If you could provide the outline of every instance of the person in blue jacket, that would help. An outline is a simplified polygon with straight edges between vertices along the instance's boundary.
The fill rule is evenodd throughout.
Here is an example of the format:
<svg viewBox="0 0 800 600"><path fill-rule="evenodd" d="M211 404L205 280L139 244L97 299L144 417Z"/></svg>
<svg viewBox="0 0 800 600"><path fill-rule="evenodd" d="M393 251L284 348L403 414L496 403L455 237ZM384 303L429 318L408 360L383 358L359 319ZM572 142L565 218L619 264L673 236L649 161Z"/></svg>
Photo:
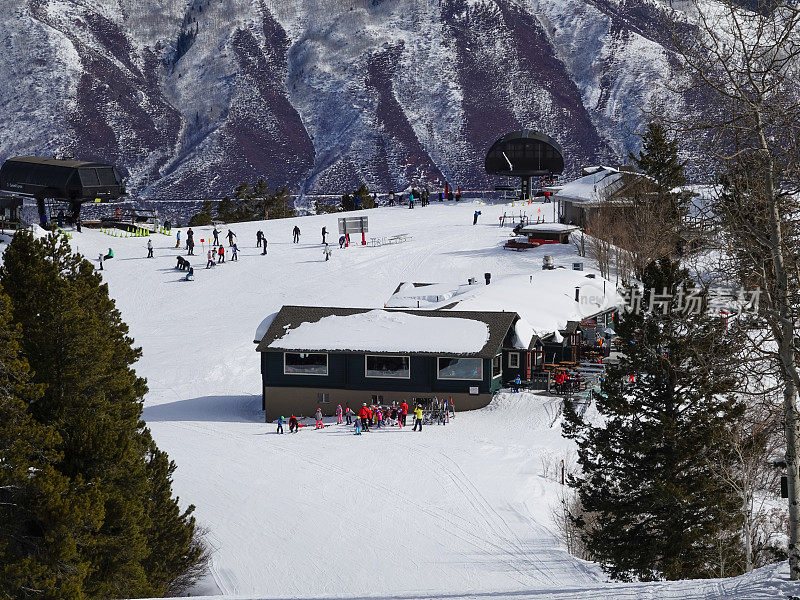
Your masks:
<svg viewBox="0 0 800 600"><path fill-rule="evenodd" d="M281 434L285 433L284 432L283 427L284 422L284 417L280 416L277 421L277 429L276 433Z"/></svg>

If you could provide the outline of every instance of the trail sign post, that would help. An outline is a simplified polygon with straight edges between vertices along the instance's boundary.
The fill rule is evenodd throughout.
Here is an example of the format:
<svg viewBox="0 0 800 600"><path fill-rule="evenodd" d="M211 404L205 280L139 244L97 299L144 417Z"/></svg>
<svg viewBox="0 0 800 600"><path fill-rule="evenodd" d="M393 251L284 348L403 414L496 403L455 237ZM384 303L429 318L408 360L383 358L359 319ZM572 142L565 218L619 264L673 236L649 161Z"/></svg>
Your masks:
<svg viewBox="0 0 800 600"><path fill-rule="evenodd" d="M368 224L368 217L365 216L361 217L346 217L338 219L338 227L340 235L346 235L349 245L349 234L354 233L362 233L362 245L366 245L365 233L369 231Z"/></svg>

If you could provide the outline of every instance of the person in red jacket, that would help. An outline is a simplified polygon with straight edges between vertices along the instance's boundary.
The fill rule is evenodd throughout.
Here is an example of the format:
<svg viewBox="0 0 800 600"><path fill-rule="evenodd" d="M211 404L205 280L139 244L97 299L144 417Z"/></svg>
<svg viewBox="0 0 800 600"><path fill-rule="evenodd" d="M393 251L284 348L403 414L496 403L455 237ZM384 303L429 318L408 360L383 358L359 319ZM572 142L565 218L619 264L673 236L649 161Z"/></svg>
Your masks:
<svg viewBox="0 0 800 600"><path fill-rule="evenodd" d="M404 401L403 401L400 407L402 426L406 426L406 420L408 412L408 404Z"/></svg>
<svg viewBox="0 0 800 600"><path fill-rule="evenodd" d="M366 404L367 403L363 403L361 408L359 412L359 417L361 421L363 431L368 432L369 430L369 423L370 411Z"/></svg>

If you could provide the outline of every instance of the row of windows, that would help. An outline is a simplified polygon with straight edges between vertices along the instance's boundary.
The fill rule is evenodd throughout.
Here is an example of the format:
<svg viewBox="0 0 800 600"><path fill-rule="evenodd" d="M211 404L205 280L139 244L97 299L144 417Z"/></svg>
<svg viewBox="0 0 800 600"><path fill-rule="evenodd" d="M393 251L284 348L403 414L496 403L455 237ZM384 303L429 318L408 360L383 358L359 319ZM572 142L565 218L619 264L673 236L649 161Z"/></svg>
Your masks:
<svg viewBox="0 0 800 600"><path fill-rule="evenodd" d="M365 377L374 378L389 378L410 379L410 356L365 355ZM479 358L455 358L437 357L437 378L444 380L472 380L479 381L483 380L483 360ZM291 375L309 375L324 376L328 375L328 353L284 353L284 374ZM501 355L496 355L492 362L492 378L502 375ZM517 366L519 363L519 355L517 354Z"/></svg>

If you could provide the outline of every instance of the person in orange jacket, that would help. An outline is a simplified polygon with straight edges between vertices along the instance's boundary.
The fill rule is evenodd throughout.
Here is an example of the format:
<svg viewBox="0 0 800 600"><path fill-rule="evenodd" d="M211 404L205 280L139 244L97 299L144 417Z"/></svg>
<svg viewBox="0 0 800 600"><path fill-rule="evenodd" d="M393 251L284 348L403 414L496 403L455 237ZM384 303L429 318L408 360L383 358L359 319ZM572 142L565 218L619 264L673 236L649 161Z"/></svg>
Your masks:
<svg viewBox="0 0 800 600"><path fill-rule="evenodd" d="M404 400L400 406L400 407L402 426L406 426L406 419L408 412L408 405Z"/></svg>

